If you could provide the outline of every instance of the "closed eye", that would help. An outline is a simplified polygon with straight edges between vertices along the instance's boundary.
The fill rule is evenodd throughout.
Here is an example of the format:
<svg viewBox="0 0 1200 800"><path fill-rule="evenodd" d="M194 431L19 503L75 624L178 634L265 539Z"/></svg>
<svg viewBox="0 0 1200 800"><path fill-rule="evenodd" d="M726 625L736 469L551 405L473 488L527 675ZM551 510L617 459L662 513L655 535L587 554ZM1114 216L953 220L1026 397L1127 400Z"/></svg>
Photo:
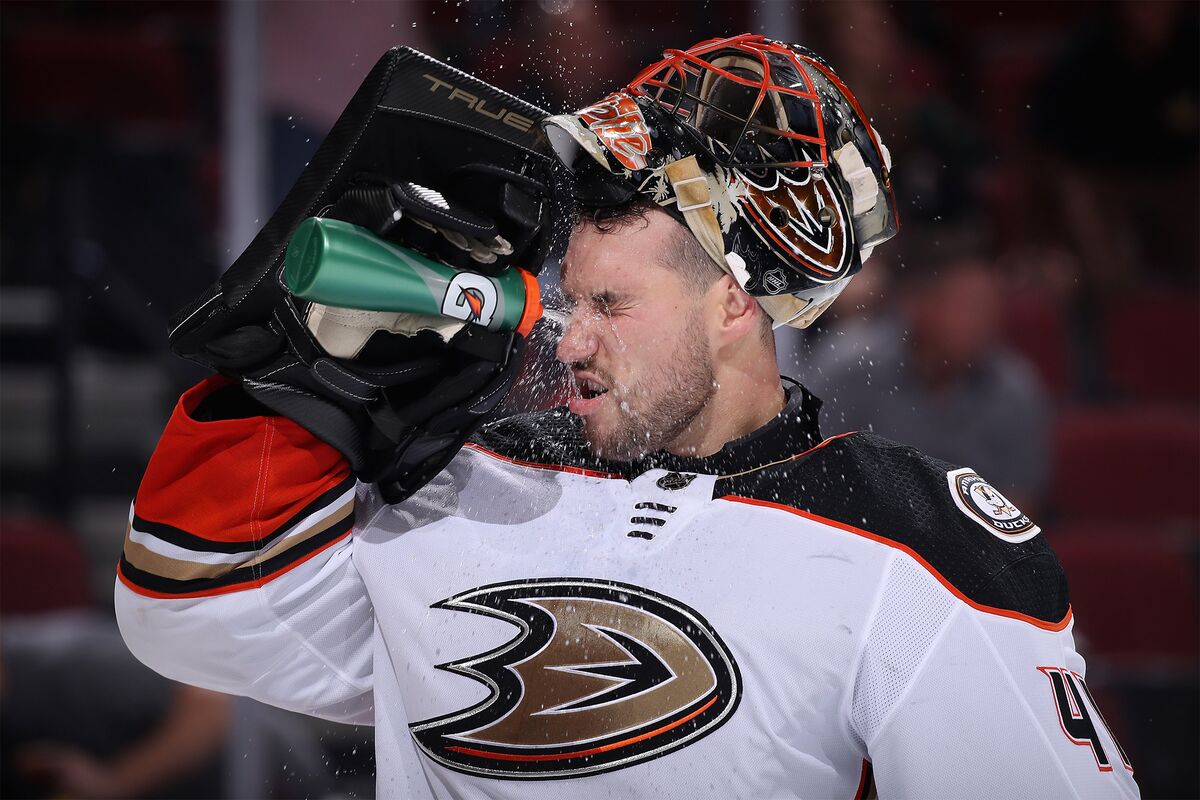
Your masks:
<svg viewBox="0 0 1200 800"><path fill-rule="evenodd" d="M630 298L620 293L609 291L606 291L592 295L591 301L599 312L607 316L623 311L629 308L631 304Z"/></svg>
<svg viewBox="0 0 1200 800"><path fill-rule="evenodd" d="M619 313L630 308L633 304L630 298L622 293L610 290L599 291L588 296L585 303L590 311L605 316L610 316L615 313ZM581 300L575 295L563 291L562 298L566 314L575 314Z"/></svg>

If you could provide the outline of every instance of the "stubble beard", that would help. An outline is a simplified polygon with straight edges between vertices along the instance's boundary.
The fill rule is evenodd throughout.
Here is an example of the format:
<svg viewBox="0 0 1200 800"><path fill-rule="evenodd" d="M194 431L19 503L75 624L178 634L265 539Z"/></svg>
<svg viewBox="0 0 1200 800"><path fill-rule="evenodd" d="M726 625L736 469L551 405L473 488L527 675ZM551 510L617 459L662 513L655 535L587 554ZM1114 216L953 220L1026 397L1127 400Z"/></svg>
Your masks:
<svg viewBox="0 0 1200 800"><path fill-rule="evenodd" d="M616 422L606 430L599 430L585 417L583 434L589 446L597 456L613 461L630 461L664 448L680 437L697 419L716 391L712 360L698 315L682 333L668 362L668 367L633 384L620 388L617 397Z"/></svg>

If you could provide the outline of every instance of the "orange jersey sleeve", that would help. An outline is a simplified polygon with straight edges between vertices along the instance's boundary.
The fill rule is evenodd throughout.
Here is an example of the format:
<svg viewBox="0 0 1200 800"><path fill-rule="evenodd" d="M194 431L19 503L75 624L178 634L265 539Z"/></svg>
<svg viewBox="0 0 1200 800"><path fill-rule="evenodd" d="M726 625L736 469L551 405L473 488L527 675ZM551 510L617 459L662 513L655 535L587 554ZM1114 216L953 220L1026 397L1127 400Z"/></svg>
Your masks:
<svg viewBox="0 0 1200 800"><path fill-rule="evenodd" d="M189 390L180 398L147 468L133 505L118 575L132 591L159 597L202 596L259 586L348 536L353 524L354 480L342 455L286 417L268 416L201 422L192 415L206 395L229 384L229 380L213 376Z"/></svg>
<svg viewBox="0 0 1200 800"><path fill-rule="evenodd" d="M373 720L372 605L353 561L356 483L341 455L289 419L272 415L202 422L195 413L205 397L229 384L224 378L209 378L182 395L147 468L131 510L114 592L116 617L129 650L149 667L175 680L330 719L360 723Z"/></svg>

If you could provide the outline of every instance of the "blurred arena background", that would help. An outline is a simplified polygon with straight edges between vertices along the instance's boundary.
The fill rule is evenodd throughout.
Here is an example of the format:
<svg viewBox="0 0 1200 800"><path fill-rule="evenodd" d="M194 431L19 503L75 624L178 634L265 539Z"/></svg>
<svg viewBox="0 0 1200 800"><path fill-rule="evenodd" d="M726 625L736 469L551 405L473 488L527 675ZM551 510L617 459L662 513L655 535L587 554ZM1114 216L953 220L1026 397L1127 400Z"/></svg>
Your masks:
<svg viewBox="0 0 1200 800"><path fill-rule="evenodd" d="M200 376L166 351L167 318L234 259L290 185L370 66L388 45L409 44L554 111L583 106L623 83L665 48L746 30L807 44L826 56L859 96L894 155L903 231L876 254L819 328L780 336L780 364L826 399L825 434L866 427L976 468L1038 519L1067 569L1090 683L1149 797L1198 797L1197 552L1200 541L1200 354L1197 4L1189 2L615 2L602 0L347 2L9 2L0 7L2 154L0 320L0 740L4 797L373 797L371 730L331 725L167 683L132 661L111 622L111 587L131 495L176 395ZM513 404L551 401L528 380Z"/></svg>

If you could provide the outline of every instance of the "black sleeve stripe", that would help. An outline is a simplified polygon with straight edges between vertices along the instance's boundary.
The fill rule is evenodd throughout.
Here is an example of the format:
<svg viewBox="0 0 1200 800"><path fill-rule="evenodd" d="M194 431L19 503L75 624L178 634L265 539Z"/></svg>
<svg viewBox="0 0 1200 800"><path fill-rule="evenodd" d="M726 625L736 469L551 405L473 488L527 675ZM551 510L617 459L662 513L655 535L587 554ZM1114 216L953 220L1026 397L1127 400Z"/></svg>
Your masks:
<svg viewBox="0 0 1200 800"><path fill-rule="evenodd" d="M198 552L209 552L235 554L258 551L288 531L306 517L333 503L355 485L355 478L351 475L314 499L268 535L257 541L233 542L218 541L166 524L145 519L135 514L132 525L134 529L181 548Z"/></svg>
<svg viewBox="0 0 1200 800"><path fill-rule="evenodd" d="M343 524L336 525L259 564L237 568L218 578L183 580L174 580L141 570L134 566L123 556L119 564L120 573L130 583L137 587L157 594L182 596L214 594L232 590L240 584L252 584L275 577L335 541L350 533L353 527L352 517Z"/></svg>
<svg viewBox="0 0 1200 800"><path fill-rule="evenodd" d="M125 544L124 555L126 563L144 572L175 580L186 580L221 577L233 570L267 561L291 549L300 547L309 539L321 534L331 527L344 527L346 521L353 518L353 502L347 501L333 513L294 531L253 554L244 554L251 557L231 561L223 553L220 560L214 561L212 553L198 554L191 560L178 558L157 551L138 541L128 538ZM239 553L232 557L238 559Z"/></svg>

